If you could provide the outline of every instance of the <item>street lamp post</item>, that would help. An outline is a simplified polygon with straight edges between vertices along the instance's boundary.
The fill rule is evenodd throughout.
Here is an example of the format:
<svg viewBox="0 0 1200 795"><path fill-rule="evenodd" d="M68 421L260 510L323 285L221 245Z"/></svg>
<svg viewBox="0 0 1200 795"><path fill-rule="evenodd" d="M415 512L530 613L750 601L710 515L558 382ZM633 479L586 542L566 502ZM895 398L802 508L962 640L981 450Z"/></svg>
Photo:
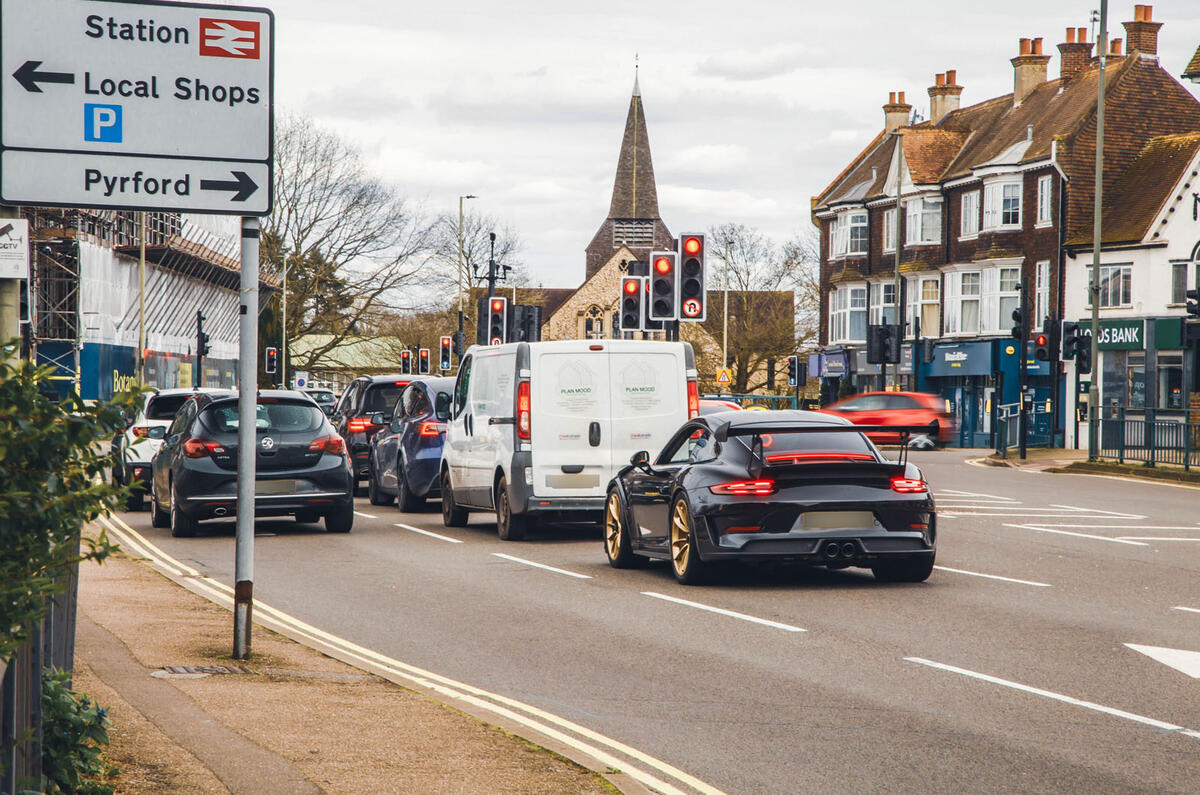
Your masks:
<svg viewBox="0 0 1200 795"><path fill-rule="evenodd" d="M458 249L458 331L462 334L464 327L463 271L464 267L463 256L463 208L464 200L478 198L476 195L459 195Z"/></svg>
<svg viewBox="0 0 1200 795"><path fill-rule="evenodd" d="M1098 357L1099 323L1099 285L1102 239L1103 166L1105 118L1105 82L1107 39L1107 0L1100 0L1099 33L1097 37L1098 71L1097 89L1098 93L1095 159L1095 172L1093 216L1093 252L1089 291L1091 310L1091 320L1090 353L1092 370L1088 393L1088 461L1096 460L1098 453L1100 363Z"/></svg>

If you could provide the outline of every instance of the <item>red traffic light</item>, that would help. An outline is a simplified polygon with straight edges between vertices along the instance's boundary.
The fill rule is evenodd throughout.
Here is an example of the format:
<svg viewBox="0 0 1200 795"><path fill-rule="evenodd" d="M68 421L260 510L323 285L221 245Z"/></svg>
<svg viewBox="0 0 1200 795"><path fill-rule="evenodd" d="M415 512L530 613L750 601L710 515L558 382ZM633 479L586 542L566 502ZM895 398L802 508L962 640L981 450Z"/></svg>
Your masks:
<svg viewBox="0 0 1200 795"><path fill-rule="evenodd" d="M500 311L503 307L503 301L499 299L496 299L491 302L492 311Z"/></svg>
<svg viewBox="0 0 1200 795"><path fill-rule="evenodd" d="M685 239L683 247L685 252L690 255L694 255L700 252L701 246L700 240L695 237L689 237Z"/></svg>
<svg viewBox="0 0 1200 795"><path fill-rule="evenodd" d="M629 294L635 294L638 290L638 282L634 279L624 281L624 291Z"/></svg>
<svg viewBox="0 0 1200 795"><path fill-rule="evenodd" d="M663 257L655 260L655 270L661 274L666 274L670 272L672 267L671 261L667 258Z"/></svg>
<svg viewBox="0 0 1200 795"><path fill-rule="evenodd" d="M430 352L426 349L421 349L419 352L419 356L422 358L428 358Z"/></svg>
<svg viewBox="0 0 1200 795"><path fill-rule="evenodd" d="M1047 336L1043 334L1039 334L1036 338L1035 342L1037 346L1045 346L1047 343Z"/></svg>

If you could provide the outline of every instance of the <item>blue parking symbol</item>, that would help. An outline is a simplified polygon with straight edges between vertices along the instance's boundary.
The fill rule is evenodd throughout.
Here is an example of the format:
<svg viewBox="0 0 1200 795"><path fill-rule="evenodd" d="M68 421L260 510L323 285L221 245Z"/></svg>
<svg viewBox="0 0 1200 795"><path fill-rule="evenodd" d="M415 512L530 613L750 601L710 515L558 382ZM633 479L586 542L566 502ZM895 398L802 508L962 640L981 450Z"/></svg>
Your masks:
<svg viewBox="0 0 1200 795"><path fill-rule="evenodd" d="M84 107L84 140L96 142L121 143L123 139L122 132L122 105L97 104L87 103Z"/></svg>

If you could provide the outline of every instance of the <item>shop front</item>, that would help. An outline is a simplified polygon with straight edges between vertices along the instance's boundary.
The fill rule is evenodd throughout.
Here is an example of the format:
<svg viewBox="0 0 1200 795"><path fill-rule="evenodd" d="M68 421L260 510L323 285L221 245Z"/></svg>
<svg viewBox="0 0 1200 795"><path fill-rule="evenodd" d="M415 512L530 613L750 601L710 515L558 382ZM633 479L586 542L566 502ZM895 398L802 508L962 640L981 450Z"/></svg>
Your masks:
<svg viewBox="0 0 1200 795"><path fill-rule="evenodd" d="M957 445L963 447L985 447L991 444L993 400L997 381L993 365L993 341L940 344L935 346L933 359L926 368L924 381L925 391L940 395L947 400L958 430Z"/></svg>
<svg viewBox="0 0 1200 795"><path fill-rule="evenodd" d="M821 398L822 406L837 400L841 391L844 383L849 387L852 374L851 367L852 351L843 349L835 349L822 352L819 357L817 374L821 380Z"/></svg>

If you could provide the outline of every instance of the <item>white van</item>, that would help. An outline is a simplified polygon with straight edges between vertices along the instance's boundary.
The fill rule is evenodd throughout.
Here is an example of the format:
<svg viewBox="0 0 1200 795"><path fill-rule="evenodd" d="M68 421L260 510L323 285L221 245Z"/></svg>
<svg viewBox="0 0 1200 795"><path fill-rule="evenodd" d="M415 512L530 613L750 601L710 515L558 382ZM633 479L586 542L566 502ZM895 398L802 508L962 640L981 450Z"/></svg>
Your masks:
<svg viewBox="0 0 1200 795"><path fill-rule="evenodd" d="M444 524L453 527L465 526L469 511L495 511L500 538L520 540L537 517L569 521L599 521L602 517L607 485L636 451L660 449L678 427L699 412L695 359L689 343L621 340L579 340L470 347L460 364L443 453L441 492Z"/></svg>

